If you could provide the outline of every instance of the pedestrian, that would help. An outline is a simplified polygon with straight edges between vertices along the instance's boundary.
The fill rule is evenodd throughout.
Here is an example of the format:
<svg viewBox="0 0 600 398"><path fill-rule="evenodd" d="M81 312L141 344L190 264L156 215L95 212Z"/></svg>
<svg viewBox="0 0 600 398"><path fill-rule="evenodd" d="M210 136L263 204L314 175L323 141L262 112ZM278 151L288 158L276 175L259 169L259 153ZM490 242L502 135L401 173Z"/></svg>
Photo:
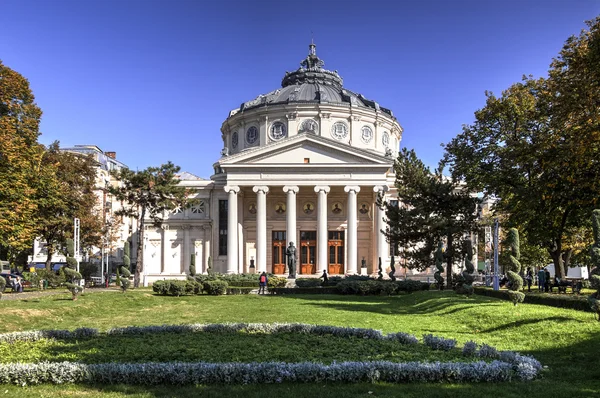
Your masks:
<svg viewBox="0 0 600 398"><path fill-rule="evenodd" d="M266 272L263 271L259 277L259 290L258 294L265 294L265 289L268 283L268 277L266 273Z"/></svg>
<svg viewBox="0 0 600 398"><path fill-rule="evenodd" d="M328 278L327 271L325 270L323 270L323 273L321 277L319 277L323 279L323 286L327 286L328 282Z"/></svg>
<svg viewBox="0 0 600 398"><path fill-rule="evenodd" d="M545 292L549 292L550 288L550 281L551 277L550 273L547 268L544 269L545 273Z"/></svg>
<svg viewBox="0 0 600 398"><path fill-rule="evenodd" d="M531 292L531 287L533 279L533 273L530 267L528 267L527 269L526 276L525 280L526 279L528 290L528 292Z"/></svg>
<svg viewBox="0 0 600 398"><path fill-rule="evenodd" d="M540 269L538 272L538 291L542 292L544 291L546 275L544 269L540 268Z"/></svg>

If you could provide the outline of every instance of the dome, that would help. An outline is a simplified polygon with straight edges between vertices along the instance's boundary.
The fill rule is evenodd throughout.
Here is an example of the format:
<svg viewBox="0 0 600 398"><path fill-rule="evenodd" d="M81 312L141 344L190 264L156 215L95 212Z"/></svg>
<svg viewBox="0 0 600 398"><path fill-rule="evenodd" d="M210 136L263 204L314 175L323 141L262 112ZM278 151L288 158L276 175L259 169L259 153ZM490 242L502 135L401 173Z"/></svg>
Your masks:
<svg viewBox="0 0 600 398"><path fill-rule="evenodd" d="M354 107L370 108L385 113L394 118L391 110L379 106L379 104L343 87L343 80L337 71L331 71L323 68L325 63L316 55L316 45L312 42L309 46L309 54L300 64L300 68L292 72L286 72L282 82L282 88L260 95L254 99L241 104L239 109L230 112L230 117L236 114L256 107L263 106L297 103L321 103L336 104Z"/></svg>

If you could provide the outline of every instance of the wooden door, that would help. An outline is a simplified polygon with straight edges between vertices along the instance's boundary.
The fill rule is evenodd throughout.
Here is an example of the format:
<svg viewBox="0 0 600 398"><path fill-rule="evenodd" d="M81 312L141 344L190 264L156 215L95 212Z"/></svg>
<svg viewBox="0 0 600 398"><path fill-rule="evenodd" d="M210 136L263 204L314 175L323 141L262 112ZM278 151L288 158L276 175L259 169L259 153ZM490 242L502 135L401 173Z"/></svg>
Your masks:
<svg viewBox="0 0 600 398"><path fill-rule="evenodd" d="M329 231L328 242L329 252L329 256L328 273L333 275L338 274L344 274L344 233L341 231Z"/></svg>
<svg viewBox="0 0 600 398"><path fill-rule="evenodd" d="M272 249L273 253L272 260L273 261L272 272L274 274L284 274L286 266L286 231L273 231L272 236Z"/></svg>
<svg viewBox="0 0 600 398"><path fill-rule="evenodd" d="M300 236L300 274L316 274L316 231L301 231Z"/></svg>

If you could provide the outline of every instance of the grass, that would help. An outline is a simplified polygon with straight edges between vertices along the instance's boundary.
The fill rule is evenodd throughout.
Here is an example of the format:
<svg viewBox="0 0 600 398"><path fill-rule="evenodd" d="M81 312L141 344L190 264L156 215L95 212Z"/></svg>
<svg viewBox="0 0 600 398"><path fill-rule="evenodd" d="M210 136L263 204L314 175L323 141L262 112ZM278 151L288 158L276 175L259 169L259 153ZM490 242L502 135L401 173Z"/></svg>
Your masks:
<svg viewBox="0 0 600 398"><path fill-rule="evenodd" d="M49 385L25 387L0 386L0 396L91 397L184 397L208 396L273 397L287 396L310 397L350 397L369 396L392 397L462 397L466 395L506 397L559 397L568 396L591 397L600 395L600 324L591 313L527 304L515 307L509 302L482 296L467 299L450 292L422 292L395 297L315 296L192 296L179 298L155 296L149 291L141 289L123 294L110 292L86 294L73 303L67 294L29 300L0 302L3 319L0 332L35 329L93 327L103 330L117 326L195 323L252 322L296 322L380 329L385 333L401 331L413 334L420 338L428 333L458 340L460 345L469 340L490 344L502 350L513 350L532 355L548 367L541 379L529 383L485 384L414 384L406 385L372 384L329 384L307 385L293 384L258 386L190 386L186 387L88 386L83 385L53 386ZM131 358L134 351L144 358L144 350L160 356L161 347L184 358L200 355L224 361L237 357L241 360L253 358L252 351L263 351L270 359L289 358L314 358L328 361L339 358L366 359L414 354L392 353L385 347L360 346L355 342L341 342L294 336L236 336L232 339L210 339L194 335L188 339L199 341L177 354L177 347L187 347L185 341L171 341L167 338L144 342L132 340L100 339L95 346L87 341L78 342L79 346L57 344L49 347L21 347L10 351L10 357L20 352L23 362L53 354L78 357L90 361L103 361L107 358ZM127 353L121 357L119 347Z"/></svg>

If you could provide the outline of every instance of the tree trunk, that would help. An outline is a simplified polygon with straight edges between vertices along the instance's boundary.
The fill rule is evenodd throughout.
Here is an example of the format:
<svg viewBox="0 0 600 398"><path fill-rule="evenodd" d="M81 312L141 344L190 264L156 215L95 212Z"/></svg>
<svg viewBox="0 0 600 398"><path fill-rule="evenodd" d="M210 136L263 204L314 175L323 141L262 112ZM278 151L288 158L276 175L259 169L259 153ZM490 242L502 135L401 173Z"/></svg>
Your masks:
<svg viewBox="0 0 600 398"><path fill-rule="evenodd" d="M134 288L138 288L140 283L140 276L143 270L143 259L144 233L144 221L146 209L147 208L143 207L142 208L141 214L138 220L138 244L136 252L136 264L134 278Z"/></svg>
<svg viewBox="0 0 600 398"><path fill-rule="evenodd" d="M448 289L452 289L452 272L453 266L452 268L453 262L453 238L452 234L447 234L447 246L445 256L446 254L447 271L446 269L447 274L446 279L446 285Z"/></svg>
<svg viewBox="0 0 600 398"><path fill-rule="evenodd" d="M571 256L572 258L573 249L570 249L568 250L562 254L563 264L564 273L564 277L567 277L570 264Z"/></svg>
<svg viewBox="0 0 600 398"><path fill-rule="evenodd" d="M51 262L53 254L53 247L51 244L47 244L48 252L45 267L48 272L49 272L52 270L52 266Z"/></svg>
<svg viewBox="0 0 600 398"><path fill-rule="evenodd" d="M556 246L551 251L549 248L549 253L553 261L554 266L555 270L555 275L564 280L565 275L561 250L561 242L557 242Z"/></svg>

